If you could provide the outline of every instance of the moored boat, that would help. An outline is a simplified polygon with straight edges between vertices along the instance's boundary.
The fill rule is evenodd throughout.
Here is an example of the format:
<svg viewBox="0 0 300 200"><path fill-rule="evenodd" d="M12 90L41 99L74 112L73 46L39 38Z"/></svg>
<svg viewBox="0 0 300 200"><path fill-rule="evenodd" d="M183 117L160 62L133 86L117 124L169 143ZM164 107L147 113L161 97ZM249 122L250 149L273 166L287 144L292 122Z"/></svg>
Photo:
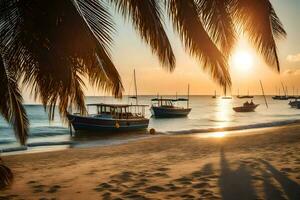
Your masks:
<svg viewBox="0 0 300 200"><path fill-rule="evenodd" d="M299 102L296 98L294 101L290 101L289 104L292 108L296 108L300 107L300 100Z"/></svg>
<svg viewBox="0 0 300 200"><path fill-rule="evenodd" d="M95 106L98 113L84 116L77 114L68 114L67 116L70 123L75 131L91 131L99 133L106 132L116 132L123 131L121 132L132 131L136 131L143 130L148 128L149 120L144 116L145 110L146 105L130 105L104 104L88 104L88 106Z"/></svg>
<svg viewBox="0 0 300 200"><path fill-rule="evenodd" d="M191 109L190 107L189 109L189 92L190 88L188 84L188 91L187 98L177 98L177 94L175 99L169 99L159 98L159 96L157 96L157 98L152 99L152 105L150 109L151 112L153 117L160 118L168 118L185 117L190 113ZM178 102L185 102L187 103L186 108L177 106L176 106L173 104Z"/></svg>
<svg viewBox="0 0 300 200"><path fill-rule="evenodd" d="M260 104L254 104L251 100L250 104L247 100L247 102L242 105L244 106L234 107L233 106L233 110L236 112L254 112L255 110L259 105Z"/></svg>
<svg viewBox="0 0 300 200"><path fill-rule="evenodd" d="M186 101L187 103L188 99L167 99L159 98L156 98L152 99L152 102L157 102L153 104L152 105L150 110L153 116L159 118L167 118L182 117L186 117L190 112L191 110L192 109L187 106L186 108L180 107L174 105L175 102Z"/></svg>

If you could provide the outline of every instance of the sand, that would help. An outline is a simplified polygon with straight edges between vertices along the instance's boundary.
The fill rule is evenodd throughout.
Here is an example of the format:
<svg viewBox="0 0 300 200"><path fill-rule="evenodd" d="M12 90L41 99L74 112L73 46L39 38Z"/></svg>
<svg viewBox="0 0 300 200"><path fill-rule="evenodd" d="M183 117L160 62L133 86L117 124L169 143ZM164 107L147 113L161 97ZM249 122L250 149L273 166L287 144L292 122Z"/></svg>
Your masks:
<svg viewBox="0 0 300 200"><path fill-rule="evenodd" d="M241 136L237 136L221 138L201 138L200 134L190 135L162 136L115 146L80 149L73 149L51 152L4 156L5 163L13 170L15 177L13 185L9 188L0 192L0 199L61 199L65 200L82 199L86 200L91 199L214 199L237 200L246 199L300 199L300 125L292 125L282 127L244 131Z"/></svg>

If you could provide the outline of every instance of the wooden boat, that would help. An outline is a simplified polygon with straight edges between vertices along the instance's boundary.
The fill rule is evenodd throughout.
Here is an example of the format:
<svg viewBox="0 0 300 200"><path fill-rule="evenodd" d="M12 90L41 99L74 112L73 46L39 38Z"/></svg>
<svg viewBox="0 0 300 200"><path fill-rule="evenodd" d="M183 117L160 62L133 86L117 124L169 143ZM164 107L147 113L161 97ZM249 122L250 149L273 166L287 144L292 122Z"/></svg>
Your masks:
<svg viewBox="0 0 300 200"><path fill-rule="evenodd" d="M158 95L158 97L151 100L152 101L152 105L150 109L151 112L153 117L160 118L170 118L181 117L185 117L190 113L191 109L190 107L189 109L189 85L188 87L188 98L187 98L165 99L161 97L160 99ZM186 102L187 104L186 108L176 106L173 104L177 102Z"/></svg>
<svg viewBox="0 0 300 200"><path fill-rule="evenodd" d="M135 69L134 71L135 97L129 97L135 99L137 105L119 104L102 104L104 103L96 104L89 104L86 106L95 106L97 113L93 115L82 116L77 114L68 114L67 116L70 123L73 127L75 131L82 131L105 132L123 132L138 131L143 130L148 128L149 123L149 119L145 118L145 108L149 105L138 105L138 98L136 80Z"/></svg>
<svg viewBox="0 0 300 200"><path fill-rule="evenodd" d="M239 107L235 107L232 109L236 112L254 112L255 110L259 105L260 104L254 104L251 100L251 103L248 103L248 100L247 102L243 104L244 105Z"/></svg>
<svg viewBox="0 0 300 200"><path fill-rule="evenodd" d="M152 102L157 102L157 104L152 104L151 108L150 110L153 116L159 118L167 118L182 117L186 117L190 112L191 110L192 109L187 106L187 108L179 107L175 106L174 103L175 102L184 101L188 101L188 99L167 99L159 98L156 98L152 99Z"/></svg>
<svg viewBox="0 0 300 200"><path fill-rule="evenodd" d="M149 121L150 120L144 117L145 109L146 105L129 105L105 104L99 103L101 104L88 104L88 106L96 106L97 114L84 116L77 114L68 114L67 116L70 123L75 131L90 131L102 133L100 132L109 132L124 131L122 132L131 131L136 131L143 130L148 128ZM141 108L142 112L139 112Z"/></svg>

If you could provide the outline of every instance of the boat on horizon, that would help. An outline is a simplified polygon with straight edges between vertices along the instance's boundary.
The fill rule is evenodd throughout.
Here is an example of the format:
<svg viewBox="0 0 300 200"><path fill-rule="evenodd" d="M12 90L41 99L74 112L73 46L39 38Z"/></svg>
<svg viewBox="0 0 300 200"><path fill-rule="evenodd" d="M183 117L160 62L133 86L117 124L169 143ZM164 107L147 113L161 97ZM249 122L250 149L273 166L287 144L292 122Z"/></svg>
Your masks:
<svg viewBox="0 0 300 200"><path fill-rule="evenodd" d="M235 107L233 107L233 110L236 112L254 112L255 110L259 105L260 104L254 104L252 100L250 103L248 101L244 103L243 106Z"/></svg>
<svg viewBox="0 0 300 200"><path fill-rule="evenodd" d="M216 89L215 92L213 96L211 97L213 98L215 98L213 99L217 98Z"/></svg>
<svg viewBox="0 0 300 200"><path fill-rule="evenodd" d="M239 90L238 93L237 98L242 99L251 99L255 97L251 95L249 95L249 89L247 95L239 95Z"/></svg>
<svg viewBox="0 0 300 200"><path fill-rule="evenodd" d="M225 86L224 91L224 96L220 97L223 99L232 99L232 96L227 96L227 88Z"/></svg>

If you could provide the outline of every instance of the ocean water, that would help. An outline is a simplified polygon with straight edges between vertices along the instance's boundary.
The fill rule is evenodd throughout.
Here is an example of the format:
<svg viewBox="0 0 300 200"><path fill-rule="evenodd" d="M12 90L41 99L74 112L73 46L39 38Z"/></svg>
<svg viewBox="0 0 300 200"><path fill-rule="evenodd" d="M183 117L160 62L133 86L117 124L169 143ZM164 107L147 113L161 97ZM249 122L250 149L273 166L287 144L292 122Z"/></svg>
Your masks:
<svg viewBox="0 0 300 200"><path fill-rule="evenodd" d="M237 113L232 110L232 106L239 106L248 99L239 99L235 98L231 99L212 99L211 96L191 96L190 101L190 106L192 110L189 116L185 118L165 119L158 119L152 118L149 110L153 96L141 96L139 99L139 104L145 104L150 106L146 110L146 116L150 118L149 128L154 128L156 131L167 134L175 134L199 132L206 132L214 130L238 130L250 128L274 126L278 125L291 123L300 119L300 110L290 108L287 101L274 101L269 95L267 98L269 108L266 107L263 96L255 96L254 102L260 104L256 111L251 113ZM67 124L63 124L57 111L54 121L49 121L48 116L41 105L25 105L26 110L30 121L29 149L47 150L57 148L81 147L99 145L109 145L122 143L147 137L151 137L145 133L126 133L102 136L96 135L78 135L71 137L69 133L69 129ZM11 152L9 151L23 150L27 148L20 147L15 138L12 128L0 117L0 151ZM110 97L86 97L86 103L132 103L129 99L125 97L121 100L117 100ZM187 106L184 102L178 106ZM91 108L90 113L94 112Z"/></svg>

